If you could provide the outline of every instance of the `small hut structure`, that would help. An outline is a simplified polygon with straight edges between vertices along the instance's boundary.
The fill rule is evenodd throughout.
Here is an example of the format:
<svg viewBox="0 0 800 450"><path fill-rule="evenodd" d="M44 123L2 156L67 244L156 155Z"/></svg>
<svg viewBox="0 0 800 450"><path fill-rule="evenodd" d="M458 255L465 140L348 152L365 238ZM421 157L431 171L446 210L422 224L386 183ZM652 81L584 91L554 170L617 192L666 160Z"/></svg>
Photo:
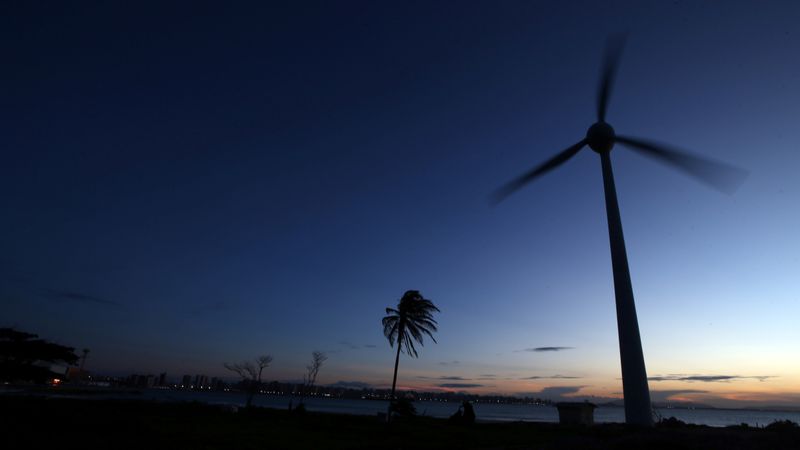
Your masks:
<svg viewBox="0 0 800 450"><path fill-rule="evenodd" d="M594 425L593 413L597 405L587 402L561 402L556 404L558 411L560 424L565 425Z"/></svg>

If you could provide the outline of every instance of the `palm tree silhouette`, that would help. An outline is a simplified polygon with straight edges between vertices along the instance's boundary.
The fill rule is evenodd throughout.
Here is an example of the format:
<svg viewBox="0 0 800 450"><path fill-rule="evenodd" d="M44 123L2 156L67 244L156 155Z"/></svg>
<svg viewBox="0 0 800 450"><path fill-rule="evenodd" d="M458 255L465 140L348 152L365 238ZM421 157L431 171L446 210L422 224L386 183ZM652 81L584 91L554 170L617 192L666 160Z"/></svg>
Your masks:
<svg viewBox="0 0 800 450"><path fill-rule="evenodd" d="M390 413L387 419L391 416L391 405L395 400L395 394L400 351L404 350L407 355L414 357L418 357L414 342L423 345L423 334L426 334L436 343L432 333L437 331L437 323L433 316L433 312L439 312L438 308L429 300L424 298L417 290L408 290L401 298L396 309L392 308L386 308L386 315L382 320L385 335L392 347L397 341L397 349L391 394Z"/></svg>

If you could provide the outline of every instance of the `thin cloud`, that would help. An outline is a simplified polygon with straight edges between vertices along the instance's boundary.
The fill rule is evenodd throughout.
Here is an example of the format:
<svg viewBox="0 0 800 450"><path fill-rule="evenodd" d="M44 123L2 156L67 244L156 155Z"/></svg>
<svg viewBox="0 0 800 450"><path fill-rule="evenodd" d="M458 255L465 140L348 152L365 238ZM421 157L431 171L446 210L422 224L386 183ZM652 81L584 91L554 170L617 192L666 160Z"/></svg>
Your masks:
<svg viewBox="0 0 800 450"><path fill-rule="evenodd" d="M448 366L456 365L460 364L460 361L456 360L452 360L454 361L442 361L437 364L441 365Z"/></svg>
<svg viewBox="0 0 800 450"><path fill-rule="evenodd" d="M521 378L519 379L523 380L527 380L548 379L579 379L582 377L574 376L569 376L557 374L556 375L548 376L533 376Z"/></svg>
<svg viewBox="0 0 800 450"><path fill-rule="evenodd" d="M465 389L470 388L476 388L485 386L481 384L465 383L446 383L442 384L439 384L438 387L445 388L461 388Z"/></svg>
<svg viewBox="0 0 800 450"><path fill-rule="evenodd" d="M681 390L680 389L676 390L650 390L652 401L677 401L673 397L686 395L699 394L706 394L710 392L706 390L686 389Z"/></svg>
<svg viewBox="0 0 800 450"><path fill-rule="evenodd" d="M540 391L519 393L521 395L555 400L567 398L572 398L573 394L577 394L582 389L587 386L579 385L581 386L552 386L541 389Z"/></svg>
<svg viewBox="0 0 800 450"><path fill-rule="evenodd" d="M745 379L755 379L762 382L773 377L775 376L751 376L729 375L691 375L671 374L669 375L662 375L650 377L647 379L650 381L674 381L697 382L727 382Z"/></svg>
<svg viewBox="0 0 800 450"><path fill-rule="evenodd" d="M328 387L348 389L368 389L373 388L373 385L364 382L354 381L337 381L336 383L330 384L329 383Z"/></svg>
<svg viewBox="0 0 800 450"><path fill-rule="evenodd" d="M562 346L546 346L548 347L543 347L527 348L522 351L529 352L555 352L567 350L574 349L574 347Z"/></svg>
<svg viewBox="0 0 800 450"><path fill-rule="evenodd" d="M461 381L468 381L471 379L467 378L464 378L460 376L440 376L438 377L420 376L415 377L419 379L434 380L440 380Z"/></svg>
<svg viewBox="0 0 800 450"><path fill-rule="evenodd" d="M338 344L347 348L351 350L356 350L360 348L358 345L351 343L347 341L339 341Z"/></svg>
<svg viewBox="0 0 800 450"><path fill-rule="evenodd" d="M68 291L52 289L44 289L43 292L45 297L56 299L84 303L108 305L115 306L121 306L121 304L117 302L105 299L91 295L72 291Z"/></svg>

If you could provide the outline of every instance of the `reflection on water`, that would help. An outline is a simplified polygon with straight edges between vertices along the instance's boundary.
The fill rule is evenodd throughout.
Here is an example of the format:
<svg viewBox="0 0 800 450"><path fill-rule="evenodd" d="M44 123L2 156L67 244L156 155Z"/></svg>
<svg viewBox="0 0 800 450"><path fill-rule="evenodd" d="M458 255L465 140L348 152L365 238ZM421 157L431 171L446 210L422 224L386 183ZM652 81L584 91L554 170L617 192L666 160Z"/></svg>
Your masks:
<svg viewBox="0 0 800 450"><path fill-rule="evenodd" d="M800 412L785 412L717 409L664 409L657 412L665 418L674 417L687 423L720 427L745 423L751 426L763 426L777 420L790 420L800 424ZM479 421L523 421L558 422L557 408L550 406L479 403L473 404ZM306 408L311 411L365 415L375 415L386 411L387 404L383 401L327 398L306 398ZM244 404L244 394L229 392L206 392L159 390L147 390L134 397L166 401L196 401L214 404ZM415 405L419 414L442 418L450 417L458 408L459 402L445 402L417 401ZM620 407L600 407L595 410L595 421L599 423L616 422L624 422L624 410ZM254 405L282 409L287 409L291 398L278 396L260 395L254 399Z"/></svg>

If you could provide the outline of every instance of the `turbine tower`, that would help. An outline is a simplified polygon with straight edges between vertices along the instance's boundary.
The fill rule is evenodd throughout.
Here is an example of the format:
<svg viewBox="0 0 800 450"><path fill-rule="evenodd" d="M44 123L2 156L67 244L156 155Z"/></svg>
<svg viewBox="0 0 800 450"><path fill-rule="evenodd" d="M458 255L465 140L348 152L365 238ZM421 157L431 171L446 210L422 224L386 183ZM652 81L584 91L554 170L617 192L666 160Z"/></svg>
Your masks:
<svg viewBox="0 0 800 450"><path fill-rule="evenodd" d="M495 204L540 176L563 164L586 146L599 154L601 162L612 262L623 387L626 424L653 426L649 389L638 324L631 281L610 156L611 151L617 143L678 169L723 192L732 193L746 177L746 172L733 166L699 157L646 140L616 134L614 128L606 122L606 111L625 39L621 34L608 39L597 97L597 122L590 126L583 139L503 186L494 193L493 200Z"/></svg>

